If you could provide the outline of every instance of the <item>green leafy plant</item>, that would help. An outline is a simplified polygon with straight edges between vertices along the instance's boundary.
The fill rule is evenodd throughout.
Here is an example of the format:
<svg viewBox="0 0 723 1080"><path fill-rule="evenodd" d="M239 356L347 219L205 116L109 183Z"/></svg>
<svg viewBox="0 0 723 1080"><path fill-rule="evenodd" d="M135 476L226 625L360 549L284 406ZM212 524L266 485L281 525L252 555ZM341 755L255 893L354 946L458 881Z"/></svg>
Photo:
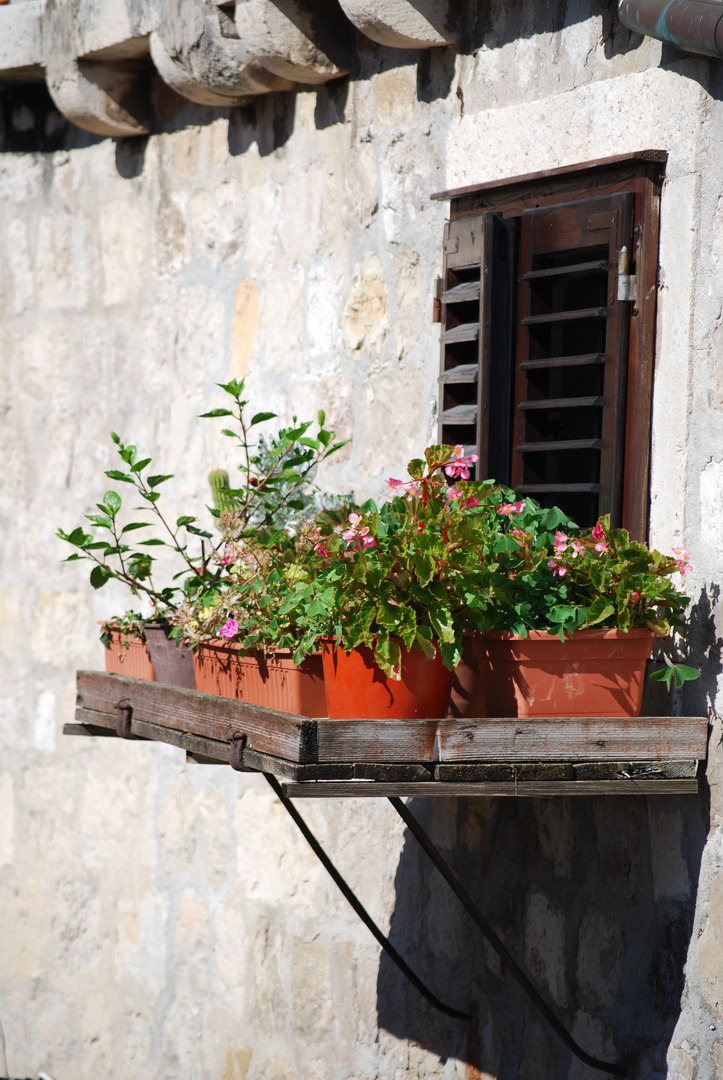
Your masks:
<svg viewBox="0 0 723 1080"><path fill-rule="evenodd" d="M677 689L682 688L685 683L689 681L693 681L699 678L701 673L698 669L686 665L673 663L667 656L664 656L666 667L653 672L649 676L652 681L664 682L668 690L671 690L673 683Z"/></svg>
<svg viewBox="0 0 723 1080"><path fill-rule="evenodd" d="M133 507L130 516L119 490L108 490L96 506L97 512L85 516L100 537L80 526L69 532L60 529L57 535L77 549L66 561L85 559L93 562L89 582L98 589L111 580L123 581L135 596L145 596L150 602L154 616L170 617L190 597L213 598L235 561L229 552L249 541L254 548L283 543L285 514L304 509L316 466L343 446L325 426L324 414L319 412L317 434L312 434L312 422L297 423L280 431L260 457L250 441L258 425L276 418L272 412L257 413L247 420L243 380L219 385L231 399L231 408L217 408L203 417L233 417L238 430L223 429L225 434L238 442L241 453L240 471L244 480L239 488L230 488L226 471L215 469L210 478L215 505L210 511L220 524L220 539L199 526L197 516L184 514L174 521L162 510L160 488L173 475L150 472L151 458L141 456L134 445L125 445L116 433L111 433L122 467L106 471L106 476L120 485L129 485L141 505ZM170 548L176 558L177 569L170 582L156 583L156 547ZM156 534L137 541L137 531L154 527ZM145 511L142 521L135 516L136 511Z"/></svg>

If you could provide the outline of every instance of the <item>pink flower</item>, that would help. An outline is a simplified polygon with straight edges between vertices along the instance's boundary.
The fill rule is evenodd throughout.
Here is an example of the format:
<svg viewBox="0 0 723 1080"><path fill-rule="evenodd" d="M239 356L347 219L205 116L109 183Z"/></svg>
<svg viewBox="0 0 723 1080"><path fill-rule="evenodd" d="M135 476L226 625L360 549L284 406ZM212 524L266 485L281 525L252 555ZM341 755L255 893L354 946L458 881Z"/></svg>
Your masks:
<svg viewBox="0 0 723 1080"><path fill-rule="evenodd" d="M600 541L604 539L605 535L601 525L599 521L598 521L593 529L591 534L592 538L596 541Z"/></svg>
<svg viewBox="0 0 723 1080"><path fill-rule="evenodd" d="M574 540L571 545L572 553L572 557L575 558L584 553L586 547L578 540Z"/></svg>
<svg viewBox="0 0 723 1080"><path fill-rule="evenodd" d="M348 529L341 534L343 539L350 541L354 539L357 534L355 529Z"/></svg>
<svg viewBox="0 0 723 1080"><path fill-rule="evenodd" d="M349 513L348 519L352 527L356 527L362 520L361 516L355 513Z"/></svg>
<svg viewBox="0 0 723 1080"><path fill-rule="evenodd" d="M570 538L565 534L559 530L557 530L555 535L554 546L555 553L559 554L566 551L568 547L568 542Z"/></svg>
<svg viewBox="0 0 723 1080"><path fill-rule="evenodd" d="M365 536L362 542L362 547L367 548L374 546L375 542L375 538L370 536Z"/></svg>
<svg viewBox="0 0 723 1080"><path fill-rule="evenodd" d="M421 493L421 482L413 480L406 484L406 489L408 493L408 499L410 499L414 496L419 496Z"/></svg>
<svg viewBox="0 0 723 1080"><path fill-rule="evenodd" d="M237 635L239 631L239 626L235 619L229 618L219 632L219 635L227 640L231 639Z"/></svg>
<svg viewBox="0 0 723 1080"><path fill-rule="evenodd" d="M524 537L527 535L525 531L515 528L510 530L510 534L519 537Z"/></svg>
<svg viewBox="0 0 723 1080"><path fill-rule="evenodd" d="M691 555L683 548L677 548L673 550L676 558L678 569L681 575L683 577L687 571L692 571L692 566L690 562Z"/></svg>
<svg viewBox="0 0 723 1080"><path fill-rule="evenodd" d="M633 591L632 596L633 600L635 601L639 600L641 594L637 591Z"/></svg>
<svg viewBox="0 0 723 1080"><path fill-rule="evenodd" d="M473 464L478 462L479 459L477 454L470 454L472 455L468 455L467 459L466 459L469 464Z"/></svg>
<svg viewBox="0 0 723 1080"><path fill-rule="evenodd" d="M563 577L567 574L567 568L559 564L552 560L549 560L547 566L553 569L553 576L558 576Z"/></svg>
<svg viewBox="0 0 723 1080"><path fill-rule="evenodd" d="M594 548L597 552L602 553L607 552L609 547L608 543L605 539L594 545Z"/></svg>
<svg viewBox="0 0 723 1080"><path fill-rule="evenodd" d="M460 478L466 480L470 478L470 473L465 459L461 459L460 461L454 462L447 465L444 470L445 474L451 479Z"/></svg>
<svg viewBox="0 0 723 1080"><path fill-rule="evenodd" d="M454 448L453 453L454 458L462 458L464 455L464 448L461 444L457 444Z"/></svg>
<svg viewBox="0 0 723 1080"><path fill-rule="evenodd" d="M401 480L393 478L389 478L387 485L388 489L393 491L398 489L404 487L404 482Z"/></svg>
<svg viewBox="0 0 723 1080"><path fill-rule="evenodd" d="M470 496L465 503L465 508L469 509L476 508L480 503L479 499L474 496Z"/></svg>
<svg viewBox="0 0 723 1080"><path fill-rule="evenodd" d="M450 486L445 492L445 497L449 500L456 500L461 498L462 494L461 490L454 486Z"/></svg>
<svg viewBox="0 0 723 1080"><path fill-rule="evenodd" d="M329 552L324 542L321 541L315 545L314 550L317 551L322 558L329 558Z"/></svg>
<svg viewBox="0 0 723 1080"><path fill-rule="evenodd" d="M514 503L507 503L498 508L498 512L506 516L510 516L512 514L519 514L523 512L525 505L524 499Z"/></svg>

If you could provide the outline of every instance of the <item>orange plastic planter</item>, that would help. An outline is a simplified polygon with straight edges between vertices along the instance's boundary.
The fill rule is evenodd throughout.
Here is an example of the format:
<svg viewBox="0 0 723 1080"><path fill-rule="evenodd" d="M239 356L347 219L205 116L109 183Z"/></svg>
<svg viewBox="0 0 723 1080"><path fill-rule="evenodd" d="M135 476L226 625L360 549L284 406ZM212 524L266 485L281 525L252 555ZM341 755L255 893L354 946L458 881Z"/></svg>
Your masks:
<svg viewBox="0 0 723 1080"><path fill-rule="evenodd" d="M117 630L112 630L110 634L110 647L105 650L105 669L107 673L113 673L156 682L156 678L147 643L139 638L132 637Z"/></svg>
<svg viewBox="0 0 723 1080"><path fill-rule="evenodd" d="M345 654L340 647L334 652L333 643L327 642L322 646L322 651L329 717L333 719L377 719L381 718L398 719L431 718L445 717L451 686L452 672L445 668L439 653L430 661L421 650L402 650L401 681L389 679L374 661L372 651L364 646Z"/></svg>
<svg viewBox="0 0 723 1080"><path fill-rule="evenodd" d="M306 658L299 666L294 664L291 650L278 650L269 656L256 652L241 656L238 645L213 641L199 646L194 653L194 665L197 690L307 717L327 717L327 709L321 656L317 654Z"/></svg>
<svg viewBox="0 0 723 1080"><path fill-rule="evenodd" d="M645 628L627 631L591 629L577 632L563 643L556 637L540 631L531 631L527 639L503 632L469 638L465 650L465 662L458 670L453 705L454 715L500 717L615 717L638 716L641 708L646 662L651 653L653 634Z"/></svg>

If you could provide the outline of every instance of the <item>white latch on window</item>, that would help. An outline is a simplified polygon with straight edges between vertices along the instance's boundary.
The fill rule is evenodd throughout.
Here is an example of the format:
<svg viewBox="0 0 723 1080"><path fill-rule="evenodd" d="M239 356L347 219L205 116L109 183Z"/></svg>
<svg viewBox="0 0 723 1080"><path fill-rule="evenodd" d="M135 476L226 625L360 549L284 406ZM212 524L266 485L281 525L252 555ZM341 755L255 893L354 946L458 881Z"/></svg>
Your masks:
<svg viewBox="0 0 723 1080"><path fill-rule="evenodd" d="M630 256L627 246L623 246L619 251L617 287L617 301L625 301L636 302L638 297L637 290L637 276L633 274L629 274Z"/></svg>

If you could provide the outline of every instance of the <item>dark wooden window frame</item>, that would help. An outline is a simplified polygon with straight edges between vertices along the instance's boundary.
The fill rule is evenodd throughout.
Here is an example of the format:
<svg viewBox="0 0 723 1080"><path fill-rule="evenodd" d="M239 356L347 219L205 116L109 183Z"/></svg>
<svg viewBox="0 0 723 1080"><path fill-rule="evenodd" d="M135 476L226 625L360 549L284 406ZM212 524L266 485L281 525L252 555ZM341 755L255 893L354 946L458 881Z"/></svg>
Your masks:
<svg viewBox="0 0 723 1080"><path fill-rule="evenodd" d="M651 413L658 258L659 204L667 154L663 150L646 151L439 193L432 198L450 201L450 224L476 221L482 226L464 240L480 263L480 323L458 328L445 314L449 298L447 264L450 257L446 249L440 311L443 328L441 391L456 376L444 366L445 340L474 333L478 346L476 425L476 451L480 457L480 475L493 475L511 482L511 448L514 418L509 407L520 340L520 313L513 311L506 326L496 315L506 304L510 312L514 306L506 297L520 295L517 273L519 250L515 249L507 267L494 258L495 234L517 229L526 211L573 204L583 200L612 199L621 207L625 200L632 218L632 246L627 267L611 256L611 276L626 273L635 281L636 298L625 302L620 334L626 354L626 369L620 393L625 405L619 418L618 503L613 516L637 538L647 537Z"/></svg>

